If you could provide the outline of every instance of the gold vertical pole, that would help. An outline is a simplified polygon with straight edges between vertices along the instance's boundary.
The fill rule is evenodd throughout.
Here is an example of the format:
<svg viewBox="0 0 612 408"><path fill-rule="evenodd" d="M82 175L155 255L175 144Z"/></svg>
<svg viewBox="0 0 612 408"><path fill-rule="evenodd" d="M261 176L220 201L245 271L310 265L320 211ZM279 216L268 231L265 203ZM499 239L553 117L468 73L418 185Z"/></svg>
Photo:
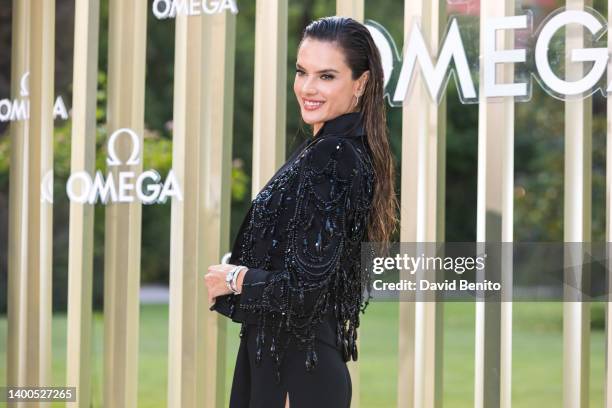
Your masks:
<svg viewBox="0 0 612 408"><path fill-rule="evenodd" d="M198 219L199 191L201 187L199 169L199 145L203 118L198 113L202 106L202 80L199 72L204 52L203 17L180 15L176 16L175 48L173 142L173 169L183 190L184 201L172 200L171 229L169 326L168 407L194 407L196 399L196 376L188 374L196 372L196 359L185 357L197 354L197 314L198 254L197 241L199 228Z"/></svg>
<svg viewBox="0 0 612 408"><path fill-rule="evenodd" d="M339 16L350 17L360 22L364 23L364 0L336 0L336 15Z"/></svg>
<svg viewBox="0 0 612 408"><path fill-rule="evenodd" d="M205 101L204 108L204 130L199 152L204 167L201 171L203 188L200 192L200 230L204 235L199 241L199 250L203 256L200 270L205 274L207 265L220 263L222 255L229 250L229 229L231 202L231 150L233 135L233 125L235 42L236 18L232 13L226 13L207 16L204 35L208 40L204 57L206 61L203 72ZM198 388L197 406L224 407L229 403L224 401L225 387L226 319L215 313L207 312L208 305L206 288L202 281L198 293L198 310L205 311L205 315L200 317L198 327L199 333L198 338L205 338L199 342L198 359L199 368L197 384L207 384Z"/></svg>
<svg viewBox="0 0 612 408"><path fill-rule="evenodd" d="M258 0L256 4L256 26L254 90L253 156L252 196L255 197L259 191L285 160L286 133L286 90L287 70L286 66L287 50L287 15L288 5L287 0L281 0L274 2Z"/></svg>
<svg viewBox="0 0 612 408"><path fill-rule="evenodd" d="M105 232L104 343L104 405L111 407L137 407L138 348L139 334L139 301L141 238L141 203L135 201L130 203L109 203L106 208ZM107 112L107 126L109 135L119 128L129 128L137 134L142 147L144 124L144 100L147 4L146 0L133 0L129 1L111 0L109 7L108 107ZM122 164L108 168L116 181L119 171L131 171L138 175L142 170L142 152L138 163L133 165ZM130 138L124 137L117 140L117 153L120 159L125 161L132 151Z"/></svg>
<svg viewBox="0 0 612 408"><path fill-rule="evenodd" d="M28 206L27 190L28 182L28 121L13 121L10 126L11 148L9 195L8 266L8 297L7 301L8 327L7 352L7 386L18 386L26 384L25 371L27 335L26 328L26 305L27 297L25 291L27 287L27 246L24 242L27 238ZM31 23L30 0L13 1L12 14L11 84L11 100L22 99L20 79L29 69L30 27Z"/></svg>
<svg viewBox="0 0 612 408"><path fill-rule="evenodd" d="M43 200L42 189L43 180L47 177L52 181L53 159L53 117L54 61L55 1L39 1L31 3L30 49L30 74L29 78L30 106L27 158L28 175L27 189L28 205L26 251L27 255L26 315L25 362L25 384L29 386L51 386L52 271L52 203Z"/></svg>
<svg viewBox="0 0 612 408"><path fill-rule="evenodd" d="M402 153L401 224L400 241L418 243L442 241L444 237L445 154L446 144L446 99L442 99L439 104L430 96L422 76L415 74L413 85L405 99L402 110ZM442 305L432 301L403 300L399 305L399 333L398 354L399 362L397 407L440 407L442 402L442 342L443 338L442 321ZM439 51L446 14L443 2L419 0L404 2L404 43L406 44L412 31L420 26L431 53L434 57Z"/></svg>
<svg viewBox="0 0 612 408"><path fill-rule="evenodd" d="M481 63L480 74L479 132L478 137L477 233L477 243L499 243L513 241L513 182L514 102L513 97L500 97L493 100L486 99L484 92L484 69ZM510 407L511 399L511 366L512 302L486 301L481 299L476 304L475 359L475 407ZM499 1L487 0L481 6L480 33L481 54L484 59L485 26L490 19L514 15L514 0ZM492 268L502 268L502 287L510 291L512 279L507 279L509 256L501 250L499 259L487 259L487 263L500 262ZM513 49L513 30L501 30L496 33L495 50ZM513 83L514 71L512 64L498 64L496 68L496 83ZM477 276L480 281L485 277L487 270Z"/></svg>
<svg viewBox="0 0 612 408"><path fill-rule="evenodd" d="M208 312L206 288L200 278L208 265L219 263L222 254L228 250L230 205L230 189L233 99L235 32L235 16L229 13L211 16L193 17L177 16L175 69L173 164L179 184L184 187L184 202L173 200L172 209L170 296L169 374L168 405L186 407L222 407L227 405L224 400L226 320L217 314Z"/></svg>
<svg viewBox="0 0 612 408"><path fill-rule="evenodd" d="M77 401L66 405L72 407L89 406L91 402L91 358L92 301L93 238L94 205L71 202L70 206L68 284L67 339L67 374L66 385L77 387ZM99 0L75 0L75 35L73 81L73 98L71 152L71 172L87 171L93 179L95 171L96 133L96 114L98 58Z"/></svg>
<svg viewBox="0 0 612 408"><path fill-rule="evenodd" d="M336 0L336 15L340 16L349 17L363 23L364 19L364 0ZM351 407L356 408L360 408L360 365L359 361L354 362L349 360L348 366L352 384L352 392ZM358 336L357 343L357 347L361 347L361 336ZM358 335L360 331L358 328Z"/></svg>
<svg viewBox="0 0 612 408"><path fill-rule="evenodd" d="M572 244L566 248L564 260L566 270L574 275L571 279L577 279L577 283L581 281L585 271L582 266L582 251L578 243L586 243L591 241L591 221L592 109L592 98L566 100L565 106L564 226L564 241ZM590 316L590 304L570 294L566 285L566 296L572 297L563 301L563 337L564 341L563 366L563 399L564 407L571 408L587 407L589 390ZM584 68L582 63L570 63L568 50L584 47L583 26L571 24L566 27L566 77L569 82L583 77ZM566 4L567 10L581 10L592 3L588 0L567 0Z"/></svg>

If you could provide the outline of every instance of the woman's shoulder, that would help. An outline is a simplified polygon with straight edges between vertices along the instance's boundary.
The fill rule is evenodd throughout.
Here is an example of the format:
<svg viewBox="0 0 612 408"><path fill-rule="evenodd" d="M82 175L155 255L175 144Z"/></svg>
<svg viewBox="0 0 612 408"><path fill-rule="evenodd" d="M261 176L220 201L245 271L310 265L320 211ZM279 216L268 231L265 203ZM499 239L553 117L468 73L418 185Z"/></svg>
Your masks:
<svg viewBox="0 0 612 408"><path fill-rule="evenodd" d="M369 154L363 142L360 138L350 137L344 137L341 135L330 135L321 138L320 140L315 140L313 144L306 149L302 156L306 164L312 168L320 170L336 166L341 176L353 175L371 171Z"/></svg>

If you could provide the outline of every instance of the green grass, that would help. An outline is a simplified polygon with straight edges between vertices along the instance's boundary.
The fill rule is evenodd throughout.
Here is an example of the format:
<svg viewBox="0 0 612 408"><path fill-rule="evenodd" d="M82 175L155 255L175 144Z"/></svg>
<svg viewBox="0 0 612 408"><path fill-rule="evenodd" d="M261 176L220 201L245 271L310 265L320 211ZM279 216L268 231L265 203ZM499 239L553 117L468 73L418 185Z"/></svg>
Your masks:
<svg viewBox="0 0 612 408"><path fill-rule="evenodd" d="M515 303L513 307L513 348L512 407L562 406L562 303ZM378 302L370 305L362 320L360 359L361 371L361 406L365 408L386 408L395 406L397 381L397 303ZM444 308L444 361L443 390L444 406L456 408L473 407L474 369L474 303L445 303ZM168 316L167 306L143 306L141 310L138 407L166 407ZM604 351L604 332L598 329L591 334L590 404L595 407L603 405ZM94 407L101 407L102 383L103 319L99 313L94 316L92 382ZM53 380L56 385L64 384L66 349L65 344L66 320L65 315L55 315L53 321ZM228 328L226 388L228 395L238 342L239 326L230 322ZM0 367L6 367L6 317L0 319ZM4 368L0 373L0 385L6 385Z"/></svg>

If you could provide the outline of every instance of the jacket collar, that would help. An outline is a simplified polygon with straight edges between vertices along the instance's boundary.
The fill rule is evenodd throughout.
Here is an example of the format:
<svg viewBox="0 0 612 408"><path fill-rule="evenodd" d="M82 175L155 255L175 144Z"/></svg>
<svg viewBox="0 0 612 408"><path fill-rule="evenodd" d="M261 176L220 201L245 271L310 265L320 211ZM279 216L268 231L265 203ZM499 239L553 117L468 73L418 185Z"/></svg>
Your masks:
<svg viewBox="0 0 612 408"><path fill-rule="evenodd" d="M341 115L324 123L317 133L312 139L322 136L331 135L338 135L352 137L356 137L365 135L364 127L361 112L350 112Z"/></svg>

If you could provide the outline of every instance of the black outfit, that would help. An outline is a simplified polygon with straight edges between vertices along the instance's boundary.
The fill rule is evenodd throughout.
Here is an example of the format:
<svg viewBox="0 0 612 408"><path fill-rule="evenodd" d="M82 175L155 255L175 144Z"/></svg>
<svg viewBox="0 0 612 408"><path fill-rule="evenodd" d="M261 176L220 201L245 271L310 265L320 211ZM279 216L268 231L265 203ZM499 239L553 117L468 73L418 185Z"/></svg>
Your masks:
<svg viewBox="0 0 612 408"><path fill-rule="evenodd" d="M360 112L344 114L325 123L315 136L303 142L254 199L236 238L229 263L248 266L240 295L219 296L212 308L241 324L240 341L230 400L230 408L283 408L288 391L291 408L343 408L351 406L351 382L345 361L357 358L356 337L360 311L364 311L369 299L369 277L362 271L360 243L365 240L374 187L374 172Z"/></svg>

